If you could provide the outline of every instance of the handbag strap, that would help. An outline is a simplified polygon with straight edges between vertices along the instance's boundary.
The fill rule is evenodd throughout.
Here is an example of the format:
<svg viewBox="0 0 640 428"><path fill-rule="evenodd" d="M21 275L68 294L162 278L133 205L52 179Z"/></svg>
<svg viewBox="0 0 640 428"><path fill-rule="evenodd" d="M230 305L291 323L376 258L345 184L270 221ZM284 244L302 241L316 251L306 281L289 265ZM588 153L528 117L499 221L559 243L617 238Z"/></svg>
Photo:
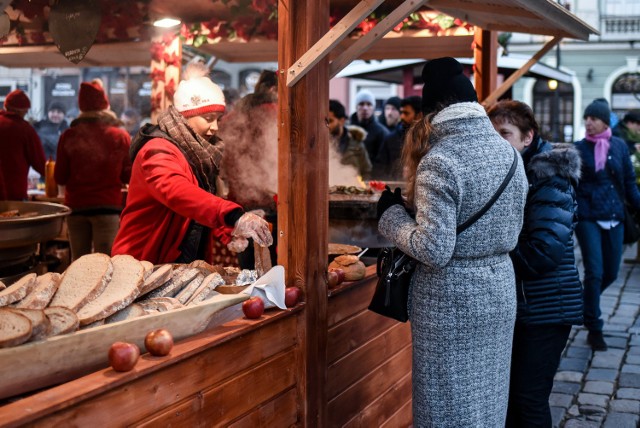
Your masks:
<svg viewBox="0 0 640 428"><path fill-rule="evenodd" d="M489 201L477 212L467 220L456 228L456 234L460 234L474 223L486 213L501 195L506 187L509 183L511 179L515 172L517 166L518 160L518 156L516 150L512 147L514 154L514 159L512 163L511 167L507 175L504 179L500 186Z"/></svg>

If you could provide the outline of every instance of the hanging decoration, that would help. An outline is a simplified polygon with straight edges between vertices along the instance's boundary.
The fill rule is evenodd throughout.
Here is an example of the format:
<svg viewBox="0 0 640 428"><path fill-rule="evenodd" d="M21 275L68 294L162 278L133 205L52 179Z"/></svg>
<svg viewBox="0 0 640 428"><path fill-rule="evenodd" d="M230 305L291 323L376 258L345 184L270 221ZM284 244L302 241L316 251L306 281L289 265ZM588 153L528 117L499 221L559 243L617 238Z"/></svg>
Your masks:
<svg viewBox="0 0 640 428"><path fill-rule="evenodd" d="M152 83L151 102L151 119L155 123L159 113L167 108L172 104L173 96L179 83L182 58L181 39L171 32L165 32L164 34L154 37L152 40L150 51L151 57L151 71L150 75Z"/></svg>
<svg viewBox="0 0 640 428"><path fill-rule="evenodd" d="M66 0L63 2L59 2L53 5L50 12L49 19L49 30L56 45L62 54L70 61L77 65L84 58L95 41L101 22L101 16L99 0Z"/></svg>

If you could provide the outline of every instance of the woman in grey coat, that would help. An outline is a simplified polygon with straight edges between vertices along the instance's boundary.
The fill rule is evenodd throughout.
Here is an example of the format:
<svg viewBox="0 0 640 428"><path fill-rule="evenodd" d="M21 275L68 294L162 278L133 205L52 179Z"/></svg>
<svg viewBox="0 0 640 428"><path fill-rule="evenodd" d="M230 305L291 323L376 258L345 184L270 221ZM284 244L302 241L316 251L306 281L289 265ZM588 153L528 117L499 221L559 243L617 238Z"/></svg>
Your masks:
<svg viewBox="0 0 640 428"><path fill-rule="evenodd" d="M415 427L504 427L508 398L511 348L516 309L515 280L509 253L516 246L522 223L528 185L521 159L513 177L495 204L472 226L456 237L456 227L478 212L497 190L511 167L515 154L510 145L496 133L460 64L454 58L440 58L427 63L423 70L423 110L426 118L412 127L406 141L403 156L408 185L408 206L415 214L415 219L409 214L396 194L384 192L378 205L380 233L419 262L412 279L409 307L413 344L413 414Z"/></svg>

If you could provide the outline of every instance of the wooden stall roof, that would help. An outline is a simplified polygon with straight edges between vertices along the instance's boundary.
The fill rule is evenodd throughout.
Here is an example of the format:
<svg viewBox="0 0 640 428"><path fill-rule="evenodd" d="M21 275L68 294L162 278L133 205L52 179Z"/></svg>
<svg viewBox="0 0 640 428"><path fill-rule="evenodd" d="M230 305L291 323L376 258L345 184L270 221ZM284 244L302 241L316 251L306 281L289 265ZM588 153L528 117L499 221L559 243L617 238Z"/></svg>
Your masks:
<svg viewBox="0 0 640 428"><path fill-rule="evenodd" d="M587 40L590 33L597 34L595 30L552 0L493 0L489 1L471 0L427 0L424 5L451 16L490 31L510 31ZM51 67L136 66L149 66L149 40L140 40L134 42L102 44L95 44L83 61L76 65L66 60L53 45L13 47L0 47L0 65L6 67L44 68ZM363 59L400 59L419 58L428 59L442 56L473 57L472 36L463 34L444 37L434 37L427 31L408 31L401 33L391 32L374 44L358 58ZM149 11L151 19L169 16L178 18L187 23L204 21L214 17L223 19L229 15L229 6L208 0L150 0ZM206 44L199 48L205 52L228 62L248 62L277 61L277 41L254 39L249 42L237 41ZM348 10L358 4L359 0L332 0L330 5ZM332 53L331 58L348 48L355 40L346 38ZM384 0L383 5L389 7L399 6L403 0Z"/></svg>

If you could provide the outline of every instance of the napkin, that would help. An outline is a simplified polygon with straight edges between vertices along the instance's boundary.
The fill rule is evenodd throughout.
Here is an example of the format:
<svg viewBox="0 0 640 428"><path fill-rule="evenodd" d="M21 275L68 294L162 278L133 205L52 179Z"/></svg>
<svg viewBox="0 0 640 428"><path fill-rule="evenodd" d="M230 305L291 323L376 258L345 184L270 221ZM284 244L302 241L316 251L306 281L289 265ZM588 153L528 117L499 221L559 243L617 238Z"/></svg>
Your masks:
<svg viewBox="0 0 640 428"><path fill-rule="evenodd" d="M252 297L256 296L260 297L263 301L266 309L274 307L277 307L284 310L287 309L285 303L285 274L284 267L280 265L276 265L259 278L242 292Z"/></svg>

